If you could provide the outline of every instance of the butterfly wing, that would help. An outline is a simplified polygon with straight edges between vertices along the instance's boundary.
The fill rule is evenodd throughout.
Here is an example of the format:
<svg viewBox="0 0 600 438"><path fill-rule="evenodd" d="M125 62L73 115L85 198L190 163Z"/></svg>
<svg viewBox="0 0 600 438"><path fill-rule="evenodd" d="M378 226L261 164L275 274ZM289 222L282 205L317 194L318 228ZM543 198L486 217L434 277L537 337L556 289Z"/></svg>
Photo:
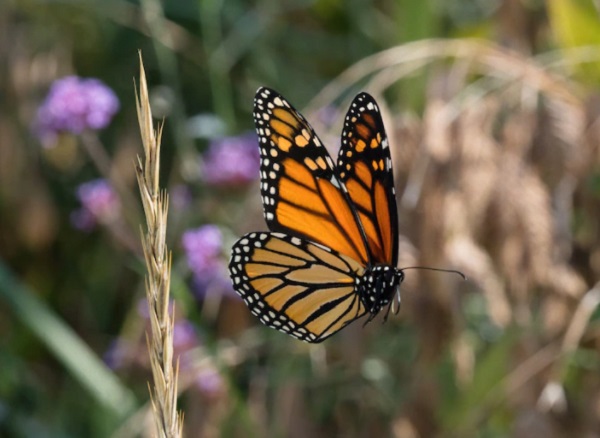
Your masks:
<svg viewBox="0 0 600 438"><path fill-rule="evenodd" d="M254 103L254 119L260 142L261 162L261 190L265 219L270 230L304 238L311 241L320 243L365 265L370 261L364 232L359 224L357 215L351 206L345 189L334 169L334 164L328 153L307 121L278 93L265 87L257 91Z"/></svg>
<svg viewBox="0 0 600 438"><path fill-rule="evenodd" d="M370 257L374 262L390 265L395 267L397 263L398 241L398 223L392 164L388 142L379 108L372 96L366 93L360 93L354 99L345 119L341 146L338 157L337 169L354 205L367 238Z"/></svg>
<svg viewBox="0 0 600 438"><path fill-rule="evenodd" d="M335 333L354 320L364 315L366 311L355 289L355 278L363 273L363 267L353 259L328 248L301 238L279 233L250 233L243 237L233 246L229 269L235 290L244 300L251 311L266 325L305 341L315 343L320 342Z"/></svg>

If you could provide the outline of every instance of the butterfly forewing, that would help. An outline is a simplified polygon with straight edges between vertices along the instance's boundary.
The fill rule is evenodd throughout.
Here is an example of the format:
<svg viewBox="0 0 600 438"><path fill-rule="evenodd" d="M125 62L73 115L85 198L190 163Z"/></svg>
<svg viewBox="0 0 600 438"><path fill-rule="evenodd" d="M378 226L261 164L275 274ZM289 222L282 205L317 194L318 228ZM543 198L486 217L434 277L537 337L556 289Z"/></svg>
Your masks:
<svg viewBox="0 0 600 438"><path fill-rule="evenodd" d="M337 252L344 254L364 264L370 261L365 237L355 212L348 201L348 195L334 168L334 164L328 153L307 121L280 95L274 91L266 88L262 88L257 91L254 104L254 119L260 142L261 160L261 192L265 218L270 231L286 233L323 244Z"/></svg>
<svg viewBox="0 0 600 438"><path fill-rule="evenodd" d="M229 268L234 287L254 314L266 325L308 342L320 342L341 329L349 323L365 314L365 308L355 289L355 280L364 270L363 266L351 258L326 247L301 238L279 233L250 233L241 238L233 247Z"/></svg>
<svg viewBox="0 0 600 438"><path fill-rule="evenodd" d="M395 196L392 165L388 141L384 128L380 110L374 99L368 93L360 93L353 101L345 119L342 135L342 144L339 152L337 166L340 178L344 183L353 204L358 213L361 224L367 237L370 258L373 262L390 265L396 268L398 243L397 230L397 209Z"/></svg>

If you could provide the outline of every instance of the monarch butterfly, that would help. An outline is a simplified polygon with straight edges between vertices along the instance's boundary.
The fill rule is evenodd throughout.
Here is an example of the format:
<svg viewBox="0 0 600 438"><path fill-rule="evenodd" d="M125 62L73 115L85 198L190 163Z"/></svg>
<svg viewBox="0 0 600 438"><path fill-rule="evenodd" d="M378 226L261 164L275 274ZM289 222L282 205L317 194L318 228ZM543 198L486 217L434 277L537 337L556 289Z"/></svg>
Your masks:
<svg viewBox="0 0 600 438"><path fill-rule="evenodd" d="M355 97L345 118L340 151L335 164L309 123L288 101L275 91L267 88L260 88L254 98L254 120L259 139L261 192L265 220L271 232L253 232L245 235L233 245L229 267L234 288L254 314L266 325L307 342L319 343L355 320L369 313L367 322L371 321L385 305L392 305L395 293L400 303L399 287L404 277L403 271L397 268L398 248L397 212L391 156L379 108L373 97L366 93L360 93Z"/></svg>

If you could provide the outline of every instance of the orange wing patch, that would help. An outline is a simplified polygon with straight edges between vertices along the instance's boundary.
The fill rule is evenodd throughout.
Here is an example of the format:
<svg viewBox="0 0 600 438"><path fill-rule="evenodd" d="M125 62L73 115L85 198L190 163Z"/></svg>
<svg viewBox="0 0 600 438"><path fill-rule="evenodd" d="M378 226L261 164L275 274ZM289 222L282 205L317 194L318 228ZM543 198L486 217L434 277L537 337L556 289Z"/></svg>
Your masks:
<svg viewBox="0 0 600 438"><path fill-rule="evenodd" d="M373 98L365 93L361 93L353 101L346 117L337 166L342 180L346 185L351 201L357 209L360 222L367 237L370 259L374 262L396 266L397 258L397 212L390 152L379 109Z"/></svg>
<svg viewBox="0 0 600 438"><path fill-rule="evenodd" d="M334 169L334 163L309 124L284 98L273 91L263 88L258 91L255 100L254 118L260 141L261 155L261 192L266 222L272 232L282 232L311 240L329 247L335 251L346 255L365 265L370 262L367 240L359 222L358 213L351 207L346 189Z"/></svg>

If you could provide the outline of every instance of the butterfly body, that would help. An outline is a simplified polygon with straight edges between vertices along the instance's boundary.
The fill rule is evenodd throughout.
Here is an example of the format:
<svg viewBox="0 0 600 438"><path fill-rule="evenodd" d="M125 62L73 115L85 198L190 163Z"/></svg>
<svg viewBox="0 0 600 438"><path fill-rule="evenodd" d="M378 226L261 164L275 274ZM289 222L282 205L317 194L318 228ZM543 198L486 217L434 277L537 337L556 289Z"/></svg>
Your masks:
<svg viewBox="0 0 600 438"><path fill-rule="evenodd" d="M403 280L404 276L402 271L394 267L386 265L377 265L372 267L367 267L363 275L356 278L356 290L369 314L371 319L377 315L380 310L391 302L395 295L399 286Z"/></svg>
<svg viewBox="0 0 600 438"><path fill-rule="evenodd" d="M246 234L233 245L229 268L234 288L251 310L264 324L308 342L321 342L358 318L368 315L368 323L387 305L391 305L404 275L396 266L398 243L397 216L391 157L380 111L374 99L364 92L354 98L345 120L338 160L333 160L306 119L275 91L263 87L257 91L254 103L254 119L259 140L261 159L261 193L264 216L270 232Z"/></svg>

